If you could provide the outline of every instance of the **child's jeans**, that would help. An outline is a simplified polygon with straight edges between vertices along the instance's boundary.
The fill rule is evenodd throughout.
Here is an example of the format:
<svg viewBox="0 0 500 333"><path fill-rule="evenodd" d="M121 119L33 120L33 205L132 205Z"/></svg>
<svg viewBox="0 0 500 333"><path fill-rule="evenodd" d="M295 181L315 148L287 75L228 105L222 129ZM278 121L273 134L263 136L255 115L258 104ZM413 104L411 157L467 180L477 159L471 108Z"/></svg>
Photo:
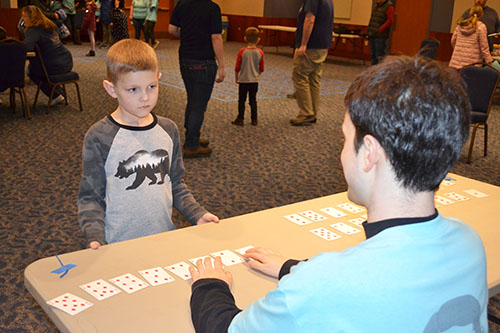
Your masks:
<svg viewBox="0 0 500 333"><path fill-rule="evenodd" d="M258 83L256 82L254 83L239 83L239 87L238 114L237 119L243 120L244 118L245 105L247 94L248 93L249 98L249 102L251 110L251 120L257 120L257 105L256 96L258 89Z"/></svg>

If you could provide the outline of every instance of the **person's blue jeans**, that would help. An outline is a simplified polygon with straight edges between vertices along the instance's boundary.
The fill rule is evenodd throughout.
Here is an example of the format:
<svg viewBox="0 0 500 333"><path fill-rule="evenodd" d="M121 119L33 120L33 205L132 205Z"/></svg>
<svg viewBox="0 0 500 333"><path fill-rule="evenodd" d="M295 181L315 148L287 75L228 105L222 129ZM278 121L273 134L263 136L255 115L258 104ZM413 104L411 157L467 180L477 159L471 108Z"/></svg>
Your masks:
<svg viewBox="0 0 500 333"><path fill-rule="evenodd" d="M180 61L180 68L187 94L187 104L185 112L185 121L184 126L186 130L185 137L185 149L197 149L199 146L200 131L203 123L205 113L213 88L218 68L215 60L198 60L184 59Z"/></svg>
<svg viewBox="0 0 500 333"><path fill-rule="evenodd" d="M141 31L142 29L144 36L145 34L144 25L145 19L139 19L133 18L133 23L135 31L135 39L140 39Z"/></svg>
<svg viewBox="0 0 500 333"><path fill-rule="evenodd" d="M382 59L385 55L386 44L387 38L370 37L369 41L371 58L372 60L372 65L374 65L378 64L378 62L382 60Z"/></svg>

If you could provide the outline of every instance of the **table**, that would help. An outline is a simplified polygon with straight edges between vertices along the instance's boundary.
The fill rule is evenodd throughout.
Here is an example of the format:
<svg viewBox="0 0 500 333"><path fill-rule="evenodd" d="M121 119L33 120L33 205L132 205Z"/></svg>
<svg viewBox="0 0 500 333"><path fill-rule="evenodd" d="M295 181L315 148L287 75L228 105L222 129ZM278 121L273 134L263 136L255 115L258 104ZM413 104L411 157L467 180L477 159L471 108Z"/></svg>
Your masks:
<svg viewBox="0 0 500 333"><path fill-rule="evenodd" d="M155 287L150 287L132 294L122 293L99 302L78 287L83 284L101 278L107 280L126 273L131 273L140 277L139 270L160 266L165 266L224 249L234 250L248 245L270 247L290 258L304 259L323 251L339 251L352 246L365 239L363 232L328 242L312 234L309 230L354 218L366 213L350 214L344 218L335 219L331 217L324 221L301 226L288 222L283 216L311 209L319 213L319 208L332 207L347 201L346 192L222 220L219 224L209 224L186 228L105 246L96 251L90 249L59 255L64 264L72 263L77 265L62 279L49 272L60 266L55 257L43 258L29 265L25 271L25 285L35 299L62 332L116 331L127 332L150 331L164 331L167 326L169 332L193 332L190 316L189 300L190 296L190 283L174 276L174 282ZM456 175L450 174L456 181L455 185L441 188L437 193L458 192L467 196L472 200L439 207L440 214L461 218L475 228L482 238L488 259L487 278L490 297L500 292L500 221L498 210L500 199L500 187L495 186ZM233 291L238 307L244 308L276 287L276 280L249 269L245 263L228 267L234 278ZM94 302L92 307L74 316L49 307L45 302L67 292ZM475 198L462 192L468 189L474 189L489 195L485 198Z"/></svg>
<svg viewBox="0 0 500 333"><path fill-rule="evenodd" d="M339 34L332 31L332 41L336 41L332 50L335 51L340 40L348 41L352 44L353 48L353 57L356 49L359 49L361 58L363 60L363 64L365 64L364 53L365 37L361 35L355 34ZM258 25L258 29L264 30L271 31L275 42L276 52L278 51L279 38L278 37L279 32L291 32L295 33L297 29L296 27L285 26L275 25ZM361 44L357 46L355 41L359 39L361 40Z"/></svg>

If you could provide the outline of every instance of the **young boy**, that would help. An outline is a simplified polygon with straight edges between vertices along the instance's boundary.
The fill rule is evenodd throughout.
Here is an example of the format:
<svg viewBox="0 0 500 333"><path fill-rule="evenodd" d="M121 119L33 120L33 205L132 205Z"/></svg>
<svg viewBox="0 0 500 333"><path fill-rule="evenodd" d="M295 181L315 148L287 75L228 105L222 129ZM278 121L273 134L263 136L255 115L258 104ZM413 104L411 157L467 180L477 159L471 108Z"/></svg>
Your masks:
<svg viewBox="0 0 500 333"><path fill-rule="evenodd" d="M254 259L248 262L250 267L279 279L278 287L243 310L238 309L230 290L232 275L222 269L220 257L215 258L215 268L209 260L197 261L197 269L190 267L193 279L191 303L191 315L196 332L398 332L440 332L449 331L486 332L488 296L485 253L481 239L474 229L462 221L440 215L434 206L434 192L458 160L469 131L470 106L465 86L458 73L428 59L422 58L399 57L385 61L366 70L354 80L345 97L346 112L343 125L344 145L340 158L348 187L348 199L367 208L367 221L363 223L366 240L341 252L323 252L305 261L287 260L272 250L257 248L248 250L243 257Z"/></svg>
<svg viewBox="0 0 500 333"><path fill-rule="evenodd" d="M235 79L239 86L238 115L236 119L232 121L232 124L243 126L244 124L244 115L247 92L249 96L249 102L251 110L251 125L258 125L257 114L257 105L256 96L258 89L258 79L260 75L264 70L264 52L256 46L260 40L258 28L252 27L246 28L244 40L248 43L247 47L241 49L238 54L235 69Z"/></svg>
<svg viewBox="0 0 500 333"><path fill-rule="evenodd" d="M85 136L83 150L83 170L78 199L78 215L80 226L85 235L87 245L96 250L100 245L122 241L175 229L172 219L172 210L174 206L192 225L219 221L218 217L208 212L196 202L183 180L184 170L178 130L175 124L169 119L155 115L152 111L158 99L158 81L160 77L157 58L153 49L144 42L133 39L124 39L113 45L109 50L107 56L107 80L102 81L108 95L118 100L118 107L113 113L92 126Z"/></svg>

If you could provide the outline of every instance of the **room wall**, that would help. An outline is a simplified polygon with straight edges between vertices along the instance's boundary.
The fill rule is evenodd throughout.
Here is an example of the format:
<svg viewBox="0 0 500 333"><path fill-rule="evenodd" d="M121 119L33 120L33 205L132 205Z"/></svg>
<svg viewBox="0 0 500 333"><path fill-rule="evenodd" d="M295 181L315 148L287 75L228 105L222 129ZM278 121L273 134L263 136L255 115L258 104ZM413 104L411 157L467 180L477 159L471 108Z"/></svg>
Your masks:
<svg viewBox="0 0 500 333"><path fill-rule="evenodd" d="M454 8L453 11L453 15L451 23L450 32L452 33L456 27L456 23L457 21L463 13L463 12L469 8L473 5L473 1L471 0L455 0ZM488 0L487 3L488 6L494 9L499 13L500 13L500 0Z"/></svg>
<svg viewBox="0 0 500 333"><path fill-rule="evenodd" d="M265 0L212 0L217 3L218 3L221 8L222 13L225 15L239 15L259 17L264 17L264 10Z"/></svg>
<svg viewBox="0 0 500 333"><path fill-rule="evenodd" d="M372 0L351 0L351 14L349 19L339 18L335 18L334 22L337 23L345 24L360 25L367 26L371 15ZM335 0L334 3L335 5Z"/></svg>

